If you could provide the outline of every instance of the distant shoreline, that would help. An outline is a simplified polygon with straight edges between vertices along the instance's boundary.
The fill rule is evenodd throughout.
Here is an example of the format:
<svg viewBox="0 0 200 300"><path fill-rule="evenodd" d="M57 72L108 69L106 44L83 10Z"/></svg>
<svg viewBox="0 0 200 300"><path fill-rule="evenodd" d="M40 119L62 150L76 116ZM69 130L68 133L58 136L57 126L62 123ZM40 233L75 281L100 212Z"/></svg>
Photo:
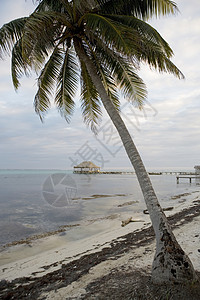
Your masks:
<svg viewBox="0 0 200 300"><path fill-rule="evenodd" d="M86 171L74 171L73 174L105 174L126 174L135 175L135 172L131 171L102 171L98 172ZM195 175L193 176L198 175L194 172L190 172L174 171L164 171L162 172L146 172L150 175Z"/></svg>

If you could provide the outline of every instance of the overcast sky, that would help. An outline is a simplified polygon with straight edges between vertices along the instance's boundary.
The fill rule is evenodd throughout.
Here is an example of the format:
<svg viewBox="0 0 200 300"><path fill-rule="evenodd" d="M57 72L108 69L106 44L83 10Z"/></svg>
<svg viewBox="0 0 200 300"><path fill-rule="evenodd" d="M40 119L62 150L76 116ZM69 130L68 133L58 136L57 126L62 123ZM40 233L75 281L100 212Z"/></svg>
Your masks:
<svg viewBox="0 0 200 300"><path fill-rule="evenodd" d="M152 23L169 43L175 54L173 60L185 75L186 80L179 80L170 75L156 73L151 71L147 67L142 66L140 73L148 88L148 102L143 113L139 112L123 102L122 115L134 139L145 164L148 169L165 169L169 168L180 169L193 169L193 165L200 164L200 37L200 5L199 0L178 0L177 3L180 11L178 15L152 21ZM15 92L11 82L9 57L4 61L0 61L0 168L11 168L70 169L73 164L86 160L91 160L98 165L107 169L116 168L130 168L130 163L115 133L111 133L113 129L112 125L105 114L101 124L99 135L96 139L90 130L83 124L78 101L76 110L71 123L67 125L54 108L49 112L44 124L41 123L33 108L33 101L36 90L36 81L34 77L22 80L22 85L18 92ZM29 15L34 7L31 0L0 0L0 26L14 18Z"/></svg>

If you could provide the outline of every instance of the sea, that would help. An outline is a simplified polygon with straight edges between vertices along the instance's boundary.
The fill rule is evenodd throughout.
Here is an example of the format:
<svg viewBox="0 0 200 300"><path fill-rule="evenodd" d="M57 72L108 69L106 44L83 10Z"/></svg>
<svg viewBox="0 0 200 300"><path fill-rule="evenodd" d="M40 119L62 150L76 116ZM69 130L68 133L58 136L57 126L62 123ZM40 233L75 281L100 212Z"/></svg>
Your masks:
<svg viewBox="0 0 200 300"><path fill-rule="evenodd" d="M85 174L75 174L71 171L55 170L0 170L0 246L25 239L29 237L49 232L55 231L64 226L69 229L74 226L79 226L89 221L102 220L111 216L131 212L132 217L137 214L143 212L146 208L140 188L135 174L93 174L89 175ZM176 174L164 174L162 175L150 175L152 183L161 204L163 208L179 205L176 195L188 194L200 190L200 186L194 181L190 184L188 180L184 179L178 185L176 182Z"/></svg>

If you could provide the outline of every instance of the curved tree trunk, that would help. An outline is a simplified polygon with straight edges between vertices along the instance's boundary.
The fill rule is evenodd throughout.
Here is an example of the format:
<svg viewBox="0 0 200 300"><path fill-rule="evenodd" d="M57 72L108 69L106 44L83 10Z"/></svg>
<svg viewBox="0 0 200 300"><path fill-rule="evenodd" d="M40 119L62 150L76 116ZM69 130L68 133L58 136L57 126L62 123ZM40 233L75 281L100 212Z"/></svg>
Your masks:
<svg viewBox="0 0 200 300"><path fill-rule="evenodd" d="M147 206L154 230L156 238L156 251L152 267L152 278L155 283L162 283L170 281L178 282L182 282L195 279L196 275L192 264L190 260L178 243L172 231L165 215L159 203L151 183L150 179L134 143L120 115L107 94L105 89L93 63L88 56L87 56L81 43L78 39L74 39L74 44L76 52L80 60L85 62L88 72L91 77L94 84L95 85L100 96L103 104L108 114L116 128L120 136L128 156L134 168Z"/></svg>

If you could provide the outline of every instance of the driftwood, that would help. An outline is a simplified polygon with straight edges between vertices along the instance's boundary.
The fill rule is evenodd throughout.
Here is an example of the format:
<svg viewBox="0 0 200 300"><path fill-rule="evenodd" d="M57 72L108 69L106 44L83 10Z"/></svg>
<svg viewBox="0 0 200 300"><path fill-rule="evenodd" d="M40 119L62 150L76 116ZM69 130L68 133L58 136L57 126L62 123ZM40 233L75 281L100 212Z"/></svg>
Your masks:
<svg viewBox="0 0 200 300"><path fill-rule="evenodd" d="M131 217L126 220L122 221L121 227L122 226L123 227L130 223L131 222L133 222L132 217Z"/></svg>
<svg viewBox="0 0 200 300"><path fill-rule="evenodd" d="M142 220L133 220L131 216L130 218L129 218L126 220L122 221L122 227L126 226L127 225L131 222L145 222Z"/></svg>
<svg viewBox="0 0 200 300"><path fill-rule="evenodd" d="M129 218L123 221L122 222L121 226L123 227L127 225L131 222L143 222L143 220L133 220L132 217Z"/></svg>

